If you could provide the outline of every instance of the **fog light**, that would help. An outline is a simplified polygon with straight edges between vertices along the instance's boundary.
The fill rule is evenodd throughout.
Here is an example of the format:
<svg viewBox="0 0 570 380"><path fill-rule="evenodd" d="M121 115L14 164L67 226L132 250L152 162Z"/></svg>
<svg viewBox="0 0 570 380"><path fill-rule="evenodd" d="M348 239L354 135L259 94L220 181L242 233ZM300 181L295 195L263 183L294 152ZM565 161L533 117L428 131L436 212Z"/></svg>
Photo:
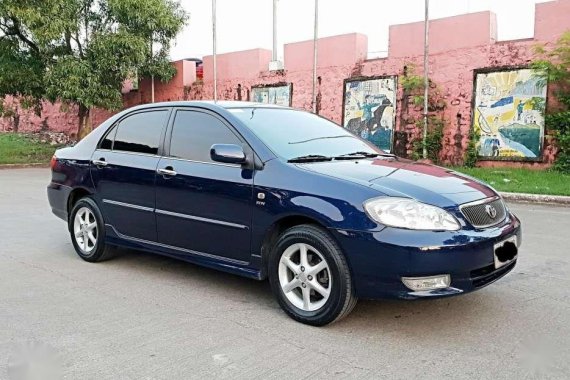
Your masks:
<svg viewBox="0 0 570 380"><path fill-rule="evenodd" d="M450 286L450 277L447 273L446 275L441 275L425 277L402 277L402 281L406 287L414 291L422 291L438 289L446 288Z"/></svg>

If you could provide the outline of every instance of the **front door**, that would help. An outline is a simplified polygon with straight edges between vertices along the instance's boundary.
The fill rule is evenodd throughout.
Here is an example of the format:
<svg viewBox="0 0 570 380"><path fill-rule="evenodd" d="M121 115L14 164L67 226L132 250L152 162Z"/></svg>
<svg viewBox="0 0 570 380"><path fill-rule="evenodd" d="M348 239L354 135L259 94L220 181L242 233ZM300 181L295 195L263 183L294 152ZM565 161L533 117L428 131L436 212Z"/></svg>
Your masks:
<svg viewBox="0 0 570 380"><path fill-rule="evenodd" d="M96 190L96 200L100 206L106 224L111 225L120 235L156 242L155 202L155 183L156 171L159 160L159 150L164 136L170 109L159 109L131 114L122 120L110 130L97 149L93 154L91 174Z"/></svg>
<svg viewBox="0 0 570 380"><path fill-rule="evenodd" d="M232 128L216 115L202 110L177 109L165 144L169 147L169 154L162 157L158 165L158 172L156 182L156 213L158 240L162 244L187 250L191 253L210 255L246 262L250 261L250 250L252 207L253 171L237 165L213 162L210 158L210 149L213 144L245 144Z"/></svg>

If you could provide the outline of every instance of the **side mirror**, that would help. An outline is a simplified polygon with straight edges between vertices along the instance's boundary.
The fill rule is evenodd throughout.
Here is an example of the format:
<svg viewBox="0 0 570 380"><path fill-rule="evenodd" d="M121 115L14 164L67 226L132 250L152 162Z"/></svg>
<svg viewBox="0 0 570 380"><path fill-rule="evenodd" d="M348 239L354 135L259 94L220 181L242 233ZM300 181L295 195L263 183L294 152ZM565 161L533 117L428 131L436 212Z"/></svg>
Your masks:
<svg viewBox="0 0 570 380"><path fill-rule="evenodd" d="M246 163L246 156L242 147L238 145L232 144L213 144L210 150L210 155L212 160L218 162L234 164L242 164Z"/></svg>

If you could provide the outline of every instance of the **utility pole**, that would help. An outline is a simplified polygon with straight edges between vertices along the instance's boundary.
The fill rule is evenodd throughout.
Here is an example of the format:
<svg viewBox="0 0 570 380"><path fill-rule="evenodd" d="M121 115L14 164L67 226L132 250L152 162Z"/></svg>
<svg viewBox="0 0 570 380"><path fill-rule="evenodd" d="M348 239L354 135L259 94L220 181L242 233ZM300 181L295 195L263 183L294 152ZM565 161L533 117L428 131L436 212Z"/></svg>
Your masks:
<svg viewBox="0 0 570 380"><path fill-rule="evenodd" d="M155 101L155 83L154 74L151 74L151 103L154 103ZM152 35L151 33L150 44L150 52L151 60L153 57L153 40Z"/></svg>
<svg viewBox="0 0 570 380"><path fill-rule="evenodd" d="M217 56L216 45L217 41L216 24L216 0L212 0L212 22L213 44L213 78L214 84L213 82L214 94L214 101L217 101Z"/></svg>
<svg viewBox="0 0 570 380"><path fill-rule="evenodd" d="M316 93L317 73L317 50L318 28L318 0L314 0L315 9L314 12L314 27L313 50L313 65L312 102L312 110L315 114L317 111L317 101L316 103L317 97Z"/></svg>
<svg viewBox="0 0 570 380"><path fill-rule="evenodd" d="M429 52L429 0L425 0L425 11L424 34L424 88L424 109L423 114L424 118L423 133L423 151L422 153L423 159L427 159L427 149L426 145L427 141L429 102L428 103L429 89L429 58L428 60Z"/></svg>
<svg viewBox="0 0 570 380"><path fill-rule="evenodd" d="M279 0L273 0L273 46L272 57L272 61L277 61L277 1Z"/></svg>

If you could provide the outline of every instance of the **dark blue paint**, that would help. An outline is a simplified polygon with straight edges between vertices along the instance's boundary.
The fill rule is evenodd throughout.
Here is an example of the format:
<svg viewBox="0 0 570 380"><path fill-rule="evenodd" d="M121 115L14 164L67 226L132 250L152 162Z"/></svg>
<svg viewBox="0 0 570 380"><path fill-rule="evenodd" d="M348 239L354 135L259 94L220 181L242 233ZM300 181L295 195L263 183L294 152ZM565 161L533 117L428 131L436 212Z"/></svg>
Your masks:
<svg viewBox="0 0 570 380"><path fill-rule="evenodd" d="M350 267L358 296L362 298L395 298L439 297L469 292L494 281L512 269L513 264L497 271L484 269L493 264L493 244L514 235L521 236L520 221L512 214L498 226L481 230L471 227L459 210L459 204L495 196L495 191L481 182L447 169L394 158L367 159L299 164L288 163L279 158L225 107L239 107L237 103L175 102L141 106L124 111L108 120L74 147L57 150L58 161L47 192L53 212L66 221L68 213L67 202L72 191L90 192L102 210L108 229L106 237L109 243L154 252L240 275L260 279L266 276L262 247L265 238L275 224L287 217L304 217L327 228L342 248ZM247 155L255 154L256 166L243 167L177 160L166 157L130 154L96 150L96 145L110 126L134 110L188 107L214 112L233 126L251 148ZM366 200L380 196L409 197L444 208L453 214L462 224L461 230L440 232L403 230L380 225L366 216L362 206ZM451 288L413 295L400 281L401 276L425 276L451 273ZM174 178L155 174L156 169L170 167L178 173ZM103 199L143 206L145 210L106 204ZM110 164L98 169L90 160L104 158ZM257 196L260 192L266 196L261 200Z"/></svg>

